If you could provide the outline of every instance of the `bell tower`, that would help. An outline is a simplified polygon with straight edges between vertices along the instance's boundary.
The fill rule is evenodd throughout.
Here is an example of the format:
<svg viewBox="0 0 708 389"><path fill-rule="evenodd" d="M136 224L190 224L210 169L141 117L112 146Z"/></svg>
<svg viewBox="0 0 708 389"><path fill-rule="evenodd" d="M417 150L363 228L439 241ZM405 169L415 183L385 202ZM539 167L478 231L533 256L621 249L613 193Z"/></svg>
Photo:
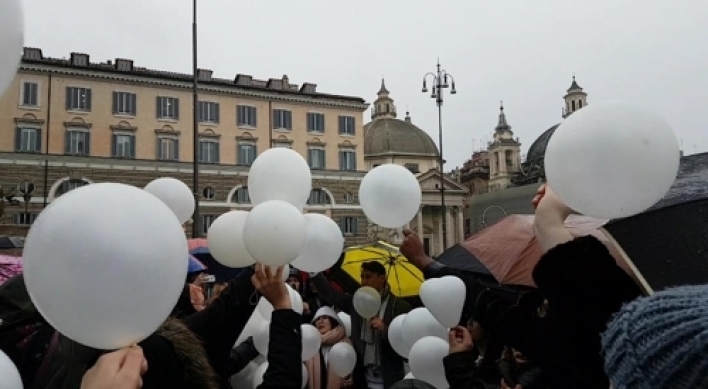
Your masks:
<svg viewBox="0 0 708 389"><path fill-rule="evenodd" d="M494 130L493 141L489 145L488 150L490 157L490 179L489 183L490 189L495 190L503 189L511 185L512 180L520 170L521 164L521 144L517 138L515 138L511 127L508 123L504 109L503 102L501 102L498 123Z"/></svg>
<svg viewBox="0 0 708 389"><path fill-rule="evenodd" d="M389 97L390 92L386 88L384 79L382 78L380 90L377 92L378 97L373 103L371 119L374 120L381 118L395 119L397 117L396 106L393 99Z"/></svg>
<svg viewBox="0 0 708 389"><path fill-rule="evenodd" d="M562 117L566 118L573 113L587 105L587 93L584 92L582 86L581 88L577 82L574 74L571 86L567 90L565 97L564 95L565 106L562 112Z"/></svg>

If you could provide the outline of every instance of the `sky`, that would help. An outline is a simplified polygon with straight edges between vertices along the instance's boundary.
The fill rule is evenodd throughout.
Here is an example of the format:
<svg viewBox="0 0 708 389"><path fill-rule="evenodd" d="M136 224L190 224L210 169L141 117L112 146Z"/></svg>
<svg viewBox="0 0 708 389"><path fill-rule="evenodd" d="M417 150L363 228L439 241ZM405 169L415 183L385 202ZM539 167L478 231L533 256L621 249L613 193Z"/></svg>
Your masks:
<svg viewBox="0 0 708 389"><path fill-rule="evenodd" d="M443 112L444 153L448 168L461 165L484 140L490 139L498 119L499 105L502 99L509 123L521 142L523 153L544 130L561 121L562 99L574 76L588 94L588 103L613 100L635 102L657 111L671 123L687 154L708 151L708 131L704 113L708 104L708 22L708 3L704 0L661 1L657 0L499 0L491 1L469 0L360 0L348 2L327 0L198 0L199 67L213 70L215 77L232 78L240 72L260 79L279 78L286 73L293 83L313 82L321 92L359 96L373 103L383 76L402 120L407 108L414 123L438 140L437 111L434 100L421 92L423 75L435 69L437 58L456 81L458 94L446 97ZM89 53L94 62L121 57L135 60L136 66L191 73L192 0L24 0L26 16L26 46L41 47L46 56L67 57L72 51Z"/></svg>

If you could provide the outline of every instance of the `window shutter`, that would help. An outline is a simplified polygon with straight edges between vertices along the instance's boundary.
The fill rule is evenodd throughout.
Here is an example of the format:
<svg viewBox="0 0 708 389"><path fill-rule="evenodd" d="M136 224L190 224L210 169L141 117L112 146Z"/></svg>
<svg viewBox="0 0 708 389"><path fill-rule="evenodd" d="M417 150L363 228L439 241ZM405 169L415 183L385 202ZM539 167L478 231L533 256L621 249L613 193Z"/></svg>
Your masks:
<svg viewBox="0 0 708 389"><path fill-rule="evenodd" d="M292 112L290 111L286 111L286 124L287 122L286 128L288 129L292 129Z"/></svg>
<svg viewBox="0 0 708 389"><path fill-rule="evenodd" d="M257 108L255 107L254 107L247 108L251 115L250 116L251 119L249 119L254 127L257 127Z"/></svg>
<svg viewBox="0 0 708 389"><path fill-rule="evenodd" d="M174 113L175 117L174 118L175 120L179 120L180 115L179 113L180 103L179 99L176 98L172 100L174 107Z"/></svg>
<svg viewBox="0 0 708 389"><path fill-rule="evenodd" d="M279 126L278 119L277 121L279 109L278 111L277 109L272 111L272 129L278 128Z"/></svg>
<svg viewBox="0 0 708 389"><path fill-rule="evenodd" d="M84 151L86 156L90 156L91 154L91 135L90 131L86 131L88 132L85 132L85 143L86 147Z"/></svg>
<svg viewBox="0 0 708 389"><path fill-rule="evenodd" d="M326 126L325 123L325 117L323 113L322 115L320 115L321 122L321 126L320 131L323 133L325 133Z"/></svg>
<svg viewBox="0 0 708 389"><path fill-rule="evenodd" d="M21 151L21 141L22 141L21 137L22 133L22 129L20 127L16 127L15 132L15 151Z"/></svg>
<svg viewBox="0 0 708 389"><path fill-rule="evenodd" d="M202 102L198 101L196 106L197 112L196 112L199 123L203 121L202 112Z"/></svg>
<svg viewBox="0 0 708 389"><path fill-rule="evenodd" d="M175 160L179 161L180 157L179 148L180 148L179 143L179 139L175 139L174 142L174 156Z"/></svg>
<svg viewBox="0 0 708 389"><path fill-rule="evenodd" d="M218 123L220 122L220 106L218 103L214 103L215 111L215 122Z"/></svg>
<svg viewBox="0 0 708 389"><path fill-rule="evenodd" d="M311 169L312 168L314 167L313 161L313 154L314 150L310 148L308 150L308 163Z"/></svg>
<svg viewBox="0 0 708 389"><path fill-rule="evenodd" d="M350 170L357 170L357 161L356 152L353 151L350 153L352 157L352 169Z"/></svg>
<svg viewBox="0 0 708 389"><path fill-rule="evenodd" d="M35 141L35 147L33 151L38 153L42 151L42 130L43 129L39 128L36 130L37 134Z"/></svg>
<svg viewBox="0 0 708 389"><path fill-rule="evenodd" d="M243 117L242 112L244 109L241 105L237 105L236 108L236 122L237 126L243 125Z"/></svg>
<svg viewBox="0 0 708 389"><path fill-rule="evenodd" d="M319 167L322 169L326 169L326 151L324 148L321 152L321 160L322 158L321 164Z"/></svg>
<svg viewBox="0 0 708 389"><path fill-rule="evenodd" d="M343 116L339 116L338 119L339 134L343 134L344 132L344 118Z"/></svg>
<svg viewBox="0 0 708 389"><path fill-rule="evenodd" d="M219 163L220 161L220 142L216 142L215 145L215 160L211 162Z"/></svg>
<svg viewBox="0 0 708 389"><path fill-rule="evenodd" d="M340 170L345 170L346 163L345 158L346 157L344 152L340 150L339 155L339 160Z"/></svg>
<svg viewBox="0 0 708 389"><path fill-rule="evenodd" d="M86 96L85 94L86 102L86 109L87 111L91 111L92 103L92 90L87 88L86 90L85 88Z"/></svg>
<svg viewBox="0 0 708 389"><path fill-rule="evenodd" d="M356 133L356 118L352 117L350 118L351 126L351 135L355 135Z"/></svg>
<svg viewBox="0 0 708 389"><path fill-rule="evenodd" d="M156 159L160 160L164 159L164 156L162 154L162 150L161 143L162 145L162 140L159 136L157 137L156 138L156 153L155 155Z"/></svg>
<svg viewBox="0 0 708 389"><path fill-rule="evenodd" d="M134 134L132 137L131 135L130 148L130 157L132 158L136 158L136 137Z"/></svg>
<svg viewBox="0 0 708 389"><path fill-rule="evenodd" d="M352 219L352 229L351 233L354 234L358 234L358 218L354 217Z"/></svg>
<svg viewBox="0 0 708 389"><path fill-rule="evenodd" d="M66 154L70 154L71 150L71 132L67 130L65 132L65 148L64 153Z"/></svg>
<svg viewBox="0 0 708 389"><path fill-rule="evenodd" d="M130 113L135 116L137 115L137 95L135 94L131 94L129 95L130 109Z"/></svg>
<svg viewBox="0 0 708 389"><path fill-rule="evenodd" d="M111 143L112 157L118 157L117 142L117 136L115 133L111 135Z"/></svg>
<svg viewBox="0 0 708 389"><path fill-rule="evenodd" d="M162 117L161 106L161 97L159 96L157 97L156 98L156 118L160 118Z"/></svg>
<svg viewBox="0 0 708 389"><path fill-rule="evenodd" d="M254 144L253 147L253 156L251 161L251 165L254 162L258 155L258 151L257 144Z"/></svg>
<svg viewBox="0 0 708 389"><path fill-rule="evenodd" d="M115 114L119 112L119 100L118 102L119 97L119 93L117 92L113 92L113 99L112 110L113 114Z"/></svg>
<svg viewBox="0 0 708 389"><path fill-rule="evenodd" d="M72 106L72 89L71 87L67 87L66 90L66 96L65 105L67 110L70 110Z"/></svg>

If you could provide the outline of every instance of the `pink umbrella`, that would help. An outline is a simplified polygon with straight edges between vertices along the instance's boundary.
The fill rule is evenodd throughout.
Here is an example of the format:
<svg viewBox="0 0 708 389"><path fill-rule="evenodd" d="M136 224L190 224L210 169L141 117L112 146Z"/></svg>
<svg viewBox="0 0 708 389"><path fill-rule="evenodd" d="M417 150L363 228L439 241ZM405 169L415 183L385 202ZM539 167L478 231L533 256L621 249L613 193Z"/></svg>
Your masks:
<svg viewBox="0 0 708 389"><path fill-rule="evenodd" d="M207 239L201 238L196 238L194 239L190 239L188 240L188 244L189 252L191 252L196 249L203 248L207 247Z"/></svg>
<svg viewBox="0 0 708 389"><path fill-rule="evenodd" d="M0 255L0 284L4 283L8 279L13 277L23 272L22 257L17 257L2 255Z"/></svg>

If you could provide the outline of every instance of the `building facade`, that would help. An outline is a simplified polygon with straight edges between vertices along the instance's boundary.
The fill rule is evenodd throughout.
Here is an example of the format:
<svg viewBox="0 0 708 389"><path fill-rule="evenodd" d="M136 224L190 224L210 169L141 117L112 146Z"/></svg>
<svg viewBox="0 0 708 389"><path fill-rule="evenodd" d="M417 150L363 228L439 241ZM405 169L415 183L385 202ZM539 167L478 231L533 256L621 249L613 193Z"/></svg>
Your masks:
<svg viewBox="0 0 708 389"><path fill-rule="evenodd" d="M71 189L95 182L119 182L142 187L153 179L168 176L177 178L192 187L193 133L193 76L138 67L129 59L93 63L87 54L72 53L68 59L47 58L40 49L26 48L15 82L0 100L0 184L2 188L2 228L21 235L44 206ZM217 216L231 209L250 208L247 186L248 169L259 153L272 147L289 147L304 156L313 171L313 190L307 211L328 213L341 225L349 245L366 241L366 221L357 202L358 185L365 172L363 114L369 106L362 98L321 93L313 83L291 84L287 76L261 81L243 73L232 79L215 78L210 70L200 69L198 73L199 95L196 113L198 128L199 191L202 235Z"/></svg>

